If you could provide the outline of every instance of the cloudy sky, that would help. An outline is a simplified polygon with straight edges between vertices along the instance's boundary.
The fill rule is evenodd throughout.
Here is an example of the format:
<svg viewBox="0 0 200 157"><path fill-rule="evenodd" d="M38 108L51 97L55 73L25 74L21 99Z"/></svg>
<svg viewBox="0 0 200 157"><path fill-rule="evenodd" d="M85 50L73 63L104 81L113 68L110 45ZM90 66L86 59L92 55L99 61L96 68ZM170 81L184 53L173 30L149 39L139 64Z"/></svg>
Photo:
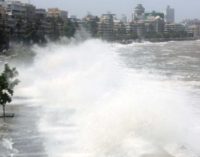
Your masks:
<svg viewBox="0 0 200 157"><path fill-rule="evenodd" d="M20 0L23 1L29 1L33 4L34 4L38 7L45 8L54 7L58 7L60 8L68 11L70 15L77 15L78 17L82 17L86 15L89 12L95 15L101 15L102 13L106 13L109 11L118 15L118 17L120 17L122 13L126 15L130 18L134 8L138 3L142 3L146 9L146 11L157 10L155 11L160 11L164 12L167 5L169 5L174 8L175 8L176 16L176 20L179 21L186 18L199 18L200 20L200 0Z"/></svg>

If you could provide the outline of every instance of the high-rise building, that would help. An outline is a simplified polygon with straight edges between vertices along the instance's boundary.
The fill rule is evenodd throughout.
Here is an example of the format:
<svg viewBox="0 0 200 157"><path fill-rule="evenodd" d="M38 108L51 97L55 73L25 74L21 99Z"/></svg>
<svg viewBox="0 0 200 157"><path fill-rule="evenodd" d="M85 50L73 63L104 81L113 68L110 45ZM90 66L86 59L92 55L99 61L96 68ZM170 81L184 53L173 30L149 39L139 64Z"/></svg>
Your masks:
<svg viewBox="0 0 200 157"><path fill-rule="evenodd" d="M57 8L49 8L48 11L48 16L51 17L60 17L64 20L67 20L68 16L68 12L63 10L61 10Z"/></svg>
<svg viewBox="0 0 200 157"><path fill-rule="evenodd" d="M7 8L6 6L7 13L8 15L16 18L20 18L25 17L26 8L25 7L24 3L23 3L19 1L8 1L7 4Z"/></svg>
<svg viewBox="0 0 200 157"><path fill-rule="evenodd" d="M4 29L5 28L6 16L6 9L0 5L0 30Z"/></svg>
<svg viewBox="0 0 200 157"><path fill-rule="evenodd" d="M120 21L124 23L127 23L127 21L128 23L127 16L123 14L121 17L121 20Z"/></svg>
<svg viewBox="0 0 200 157"><path fill-rule="evenodd" d="M167 6L166 11L166 23L174 23L175 21L175 10L169 6Z"/></svg>
<svg viewBox="0 0 200 157"><path fill-rule="evenodd" d="M102 15L98 24L98 32L99 36L103 38L103 39L112 40L113 40L114 36L113 30L114 26L114 16L116 15L109 13L105 14Z"/></svg>
<svg viewBox="0 0 200 157"><path fill-rule="evenodd" d="M135 8L134 10L133 21L143 20L144 18L145 9L142 4L138 4Z"/></svg>

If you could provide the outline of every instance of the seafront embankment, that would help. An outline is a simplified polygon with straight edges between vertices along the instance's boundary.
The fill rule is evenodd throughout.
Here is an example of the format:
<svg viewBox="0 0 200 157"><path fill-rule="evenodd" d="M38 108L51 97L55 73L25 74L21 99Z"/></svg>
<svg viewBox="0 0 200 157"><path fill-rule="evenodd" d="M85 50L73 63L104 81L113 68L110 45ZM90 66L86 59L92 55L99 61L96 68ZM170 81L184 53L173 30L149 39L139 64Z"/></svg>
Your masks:
<svg viewBox="0 0 200 157"><path fill-rule="evenodd" d="M174 41L188 41L192 40L190 41L195 40L199 40L199 38L191 37L187 37L183 38L157 38L145 39L145 41L156 42L161 42Z"/></svg>
<svg viewBox="0 0 200 157"><path fill-rule="evenodd" d="M190 37L187 37L183 38L144 38L132 40L117 40L113 42L117 42L123 44L129 44L135 42L139 43L144 41L151 42L161 42L176 41L188 41L199 40L200 38Z"/></svg>
<svg viewBox="0 0 200 157"><path fill-rule="evenodd" d="M183 38L146 38L136 39L132 40L134 39L126 40L117 40L107 41L109 42L114 42L124 44L130 44L134 42L139 43L144 41L153 42L161 42L176 41L187 41L200 40L200 38L192 37L187 37ZM4 49L0 49L0 55L12 55L12 51L13 53L15 49L15 46L18 44L14 43L11 43L9 47L9 48ZM23 43L20 43L21 47L29 47L32 45L28 44L30 45L24 44L23 46ZM43 46L46 44L44 43L43 44L39 44ZM108 40L104 40L106 41Z"/></svg>

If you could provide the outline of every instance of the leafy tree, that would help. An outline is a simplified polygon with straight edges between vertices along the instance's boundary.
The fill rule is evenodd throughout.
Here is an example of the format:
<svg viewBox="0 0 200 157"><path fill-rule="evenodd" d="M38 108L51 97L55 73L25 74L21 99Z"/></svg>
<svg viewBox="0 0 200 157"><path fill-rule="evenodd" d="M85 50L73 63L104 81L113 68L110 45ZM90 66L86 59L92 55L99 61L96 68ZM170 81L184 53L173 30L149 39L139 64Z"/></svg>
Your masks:
<svg viewBox="0 0 200 157"><path fill-rule="evenodd" d="M5 106L6 104L11 102L12 101L12 97L14 93L14 90L13 90L15 86L19 83L19 80L14 78L18 75L17 69L16 71L16 68L10 68L8 64L5 64L4 69L5 70L1 73L0 78L0 105L2 105L3 109L3 117L5 117L6 116L5 111Z"/></svg>
<svg viewBox="0 0 200 157"><path fill-rule="evenodd" d="M68 23L65 23L64 29L64 33L66 37L73 37L78 27L78 23L69 19L67 22Z"/></svg>
<svg viewBox="0 0 200 157"><path fill-rule="evenodd" d="M19 18L16 23L15 28L15 30L14 30L16 34L16 39L19 41L21 41L23 37L22 38L22 33L21 33L23 29L23 27L25 24L22 18Z"/></svg>
<svg viewBox="0 0 200 157"><path fill-rule="evenodd" d="M98 32L98 26L99 18L97 16L95 17L92 16L89 20L87 20L83 23L83 27L93 36L91 37L96 37ZM89 14L88 16L90 16Z"/></svg>
<svg viewBox="0 0 200 157"><path fill-rule="evenodd" d="M35 29L32 22L31 21L27 21L27 24L25 29L25 33L23 39L25 43L30 44L31 40L32 40L35 33Z"/></svg>

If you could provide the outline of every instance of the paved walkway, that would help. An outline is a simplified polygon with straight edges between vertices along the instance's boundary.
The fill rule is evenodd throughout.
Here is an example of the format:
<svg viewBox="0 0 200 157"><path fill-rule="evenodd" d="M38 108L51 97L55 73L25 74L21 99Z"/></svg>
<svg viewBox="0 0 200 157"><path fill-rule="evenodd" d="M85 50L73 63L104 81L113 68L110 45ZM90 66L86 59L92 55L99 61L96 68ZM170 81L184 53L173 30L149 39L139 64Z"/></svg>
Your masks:
<svg viewBox="0 0 200 157"><path fill-rule="evenodd" d="M15 113L15 117L13 118L6 118L4 121L1 117L0 122L0 157L47 157L47 155L43 146L43 138L39 133L37 130L37 126L36 123L38 122L39 118L39 109L36 107L28 107L25 105L8 105L6 109L7 109L7 112L11 113ZM0 108L0 112L2 111Z"/></svg>

